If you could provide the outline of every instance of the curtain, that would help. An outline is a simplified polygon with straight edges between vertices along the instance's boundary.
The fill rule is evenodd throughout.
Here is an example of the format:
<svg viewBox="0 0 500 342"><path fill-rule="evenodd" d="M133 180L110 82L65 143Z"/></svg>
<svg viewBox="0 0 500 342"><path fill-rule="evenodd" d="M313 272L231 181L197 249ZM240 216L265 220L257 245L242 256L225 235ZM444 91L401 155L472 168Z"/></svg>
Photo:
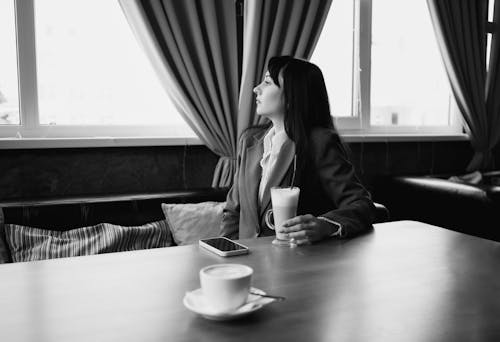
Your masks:
<svg viewBox="0 0 500 342"><path fill-rule="evenodd" d="M151 60L157 74L177 109L189 125L206 146L220 157L215 170L212 187L229 187L234 177L236 148L236 123L238 108L238 64L236 10L234 1L208 0L120 0L120 4L131 27Z"/></svg>
<svg viewBox="0 0 500 342"><path fill-rule="evenodd" d="M236 167L236 152L237 138L248 126L258 123L255 113L253 89L261 80L268 60L273 55L290 55L308 59L312 53L327 15L332 0L244 0L243 61L239 66L235 0L120 0L121 6L132 29L148 55L161 81L177 109L203 143L220 157L214 173L212 187L225 187L231 185ZM241 65L242 79L238 81L238 69Z"/></svg>
<svg viewBox="0 0 500 342"><path fill-rule="evenodd" d="M237 124L237 130L238 136L249 126L259 123L259 118L255 114L255 105L253 89L262 80L269 58L276 55L290 55L300 58L309 59L314 49L327 16L332 0L276 0L272 1L266 0L244 0L244 24L242 74L239 103L239 116Z"/></svg>
<svg viewBox="0 0 500 342"><path fill-rule="evenodd" d="M500 0L497 0L495 3L493 20L494 24L494 30L491 41L489 67L486 80L486 112L490 115L491 119L489 130L490 138L490 149L492 150L497 146L500 141L500 66L499 68L500 60Z"/></svg>
<svg viewBox="0 0 500 342"><path fill-rule="evenodd" d="M499 115L499 100L494 98L494 93L498 94L499 88L498 65L498 37L495 37L495 45L490 62L491 68L487 75L486 70L486 42L487 0L427 0L437 39L454 96L466 124L466 128L471 138L471 143L475 153L468 167L468 171L490 168L492 161L492 151L500 138ZM498 5L496 10L498 19Z"/></svg>

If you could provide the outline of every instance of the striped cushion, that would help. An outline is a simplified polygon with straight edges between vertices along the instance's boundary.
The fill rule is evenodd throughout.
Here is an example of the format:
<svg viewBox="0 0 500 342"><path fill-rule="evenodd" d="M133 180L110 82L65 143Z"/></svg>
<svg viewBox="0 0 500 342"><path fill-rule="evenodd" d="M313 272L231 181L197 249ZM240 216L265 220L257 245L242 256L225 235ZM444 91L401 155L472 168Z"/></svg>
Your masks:
<svg viewBox="0 0 500 342"><path fill-rule="evenodd" d="M10 224L5 225L6 239L14 262L31 261L76 256L145 249L172 246L172 237L165 220L138 226L133 227L120 226L106 223L64 231L55 231Z"/></svg>
<svg viewBox="0 0 500 342"><path fill-rule="evenodd" d="M4 220L3 211L1 207L0 210L0 264L5 263L11 262L11 259L10 252L7 245L5 237Z"/></svg>

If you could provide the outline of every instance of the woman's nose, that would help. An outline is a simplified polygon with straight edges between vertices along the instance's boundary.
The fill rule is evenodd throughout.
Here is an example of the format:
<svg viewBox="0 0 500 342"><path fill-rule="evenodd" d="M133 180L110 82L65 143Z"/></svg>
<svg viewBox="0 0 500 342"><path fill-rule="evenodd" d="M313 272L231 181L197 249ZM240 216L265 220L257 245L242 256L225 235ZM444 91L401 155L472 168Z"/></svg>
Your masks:
<svg viewBox="0 0 500 342"><path fill-rule="evenodd" d="M253 92L256 94L258 94L259 88L259 86L255 86L257 87L254 87Z"/></svg>

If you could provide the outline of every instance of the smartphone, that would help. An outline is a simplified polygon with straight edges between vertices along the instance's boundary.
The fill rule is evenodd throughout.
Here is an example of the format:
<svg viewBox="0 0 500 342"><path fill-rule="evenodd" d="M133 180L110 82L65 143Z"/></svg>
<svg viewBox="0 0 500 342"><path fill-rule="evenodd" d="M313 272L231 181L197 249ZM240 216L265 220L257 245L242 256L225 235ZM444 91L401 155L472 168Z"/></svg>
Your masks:
<svg viewBox="0 0 500 342"><path fill-rule="evenodd" d="M238 255L242 254L246 254L250 251L248 247L236 242L224 237L216 237L212 238L208 238L199 240L199 245L204 248L216 254L224 257Z"/></svg>

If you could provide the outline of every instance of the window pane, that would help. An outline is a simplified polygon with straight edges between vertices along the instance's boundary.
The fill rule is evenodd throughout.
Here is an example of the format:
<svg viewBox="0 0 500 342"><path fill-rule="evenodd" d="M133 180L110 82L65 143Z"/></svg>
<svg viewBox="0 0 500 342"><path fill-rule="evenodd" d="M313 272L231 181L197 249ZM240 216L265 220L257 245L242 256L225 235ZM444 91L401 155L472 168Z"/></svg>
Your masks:
<svg viewBox="0 0 500 342"><path fill-rule="evenodd" d="M179 125L194 135L172 105L154 72L150 63L137 42L116 0L36 0L35 3L39 112L41 124L60 125Z"/></svg>
<svg viewBox="0 0 500 342"><path fill-rule="evenodd" d="M489 70L489 63L491 51L491 47L492 35L491 33L488 33L487 36L486 57L486 69Z"/></svg>
<svg viewBox="0 0 500 342"><path fill-rule="evenodd" d="M486 61L486 67L488 71L489 69L489 63L491 50L491 46L492 34L488 32L487 37L487 42ZM489 0L488 3L488 21L493 23L494 19L494 10L495 0Z"/></svg>
<svg viewBox="0 0 500 342"><path fill-rule="evenodd" d="M494 20L494 12L495 0L488 0L488 20L489 22L493 22Z"/></svg>
<svg viewBox="0 0 500 342"><path fill-rule="evenodd" d="M311 61L319 66L323 72L327 88L329 93L329 98L333 116L352 116L352 86L353 64L353 42L354 8L354 1L350 0L337 0L332 2L330 10L322 32L312 57Z"/></svg>
<svg viewBox="0 0 500 342"><path fill-rule="evenodd" d="M6 0L0 0L0 45L1 49L0 58L0 125L19 124L20 120L19 114L17 60L14 1Z"/></svg>
<svg viewBox="0 0 500 342"><path fill-rule="evenodd" d="M420 126L446 126L450 124L450 103L452 99L450 88L435 37L426 1L377 0L373 0L372 33L371 96L371 125Z"/></svg>

